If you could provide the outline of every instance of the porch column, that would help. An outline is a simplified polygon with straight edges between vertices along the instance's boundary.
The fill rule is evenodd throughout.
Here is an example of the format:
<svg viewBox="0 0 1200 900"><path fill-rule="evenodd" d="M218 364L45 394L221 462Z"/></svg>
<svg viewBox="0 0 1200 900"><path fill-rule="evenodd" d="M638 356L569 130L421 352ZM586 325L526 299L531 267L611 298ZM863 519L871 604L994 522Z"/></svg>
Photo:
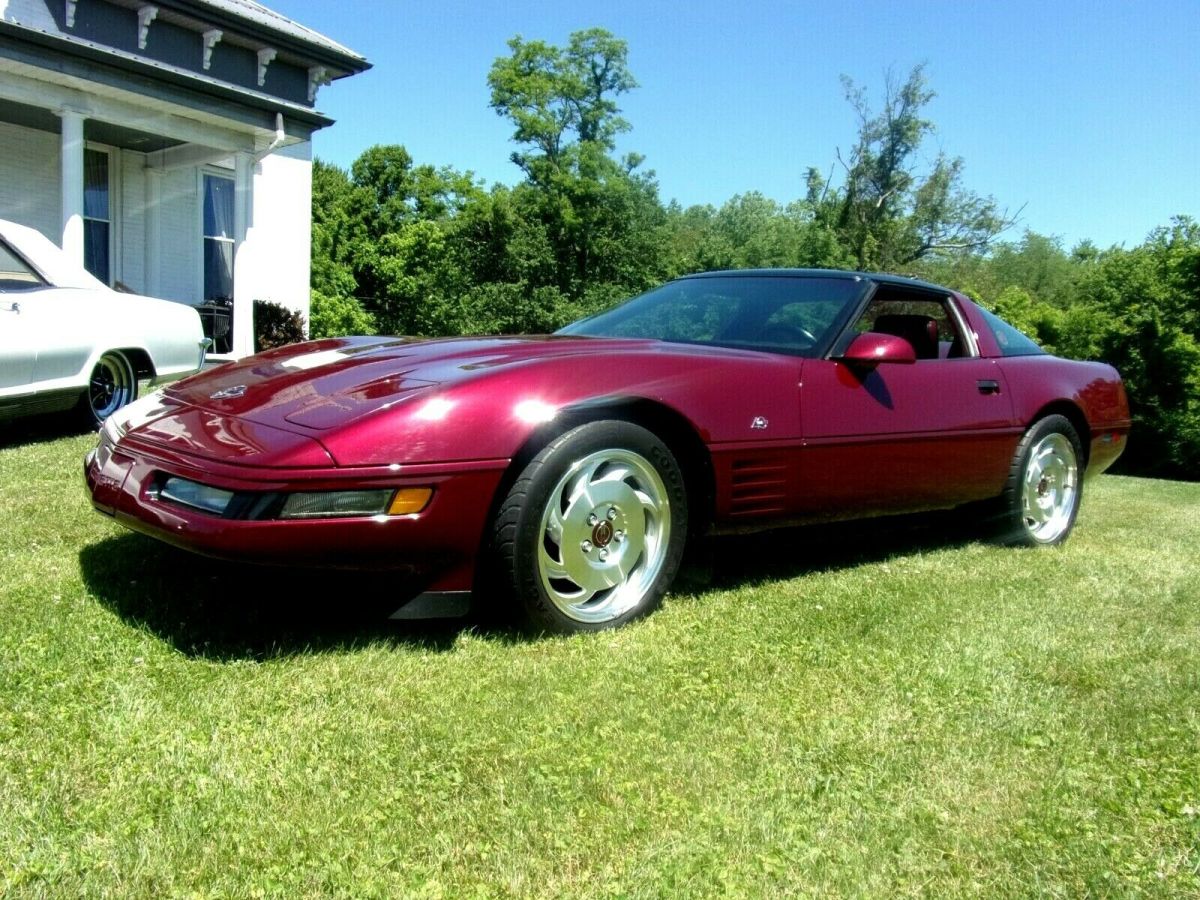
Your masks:
<svg viewBox="0 0 1200 900"><path fill-rule="evenodd" d="M234 272L233 355L240 358L254 353L253 294L255 287L250 271L253 263L252 252L244 252L248 229L251 224L253 197L253 155L247 152L236 152L235 157L234 221Z"/></svg>
<svg viewBox="0 0 1200 900"><path fill-rule="evenodd" d="M145 256L145 294L154 297L161 297L161 188L162 174L157 170L146 168L144 172L145 206L144 222L145 232L144 240Z"/></svg>
<svg viewBox="0 0 1200 900"><path fill-rule="evenodd" d="M62 248L68 258L82 266L84 262L84 113L64 106L58 113L61 119L61 170Z"/></svg>

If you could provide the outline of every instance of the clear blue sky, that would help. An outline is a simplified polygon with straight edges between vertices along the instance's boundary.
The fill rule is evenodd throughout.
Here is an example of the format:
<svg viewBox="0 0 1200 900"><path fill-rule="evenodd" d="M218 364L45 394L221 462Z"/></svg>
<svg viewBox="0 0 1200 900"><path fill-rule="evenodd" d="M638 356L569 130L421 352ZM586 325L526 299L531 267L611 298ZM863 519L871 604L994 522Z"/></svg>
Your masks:
<svg viewBox="0 0 1200 900"><path fill-rule="evenodd" d="M855 138L855 117L843 97L838 75L846 73L879 98L888 66L901 76L922 60L937 96L927 110L939 130L922 150L964 157L966 186L1023 212L1014 240L1024 228L1061 237L1068 248L1083 238L1131 247L1176 213L1200 217L1200 1L1046 2L775 2L694 0L688 3L556 0L398 2L379 0L266 0L268 5L367 56L375 68L322 89L317 106L338 122L315 137L315 154L343 167L374 143L403 143L417 161L472 171L487 183L518 181L508 124L488 107L487 71L513 34L562 45L573 30L603 26L629 44L629 67L641 86L620 101L633 130L622 138L620 151L637 150L657 173L662 199L718 205L736 193L757 190L784 203L803 194L806 167L831 168L837 147L847 148Z"/></svg>

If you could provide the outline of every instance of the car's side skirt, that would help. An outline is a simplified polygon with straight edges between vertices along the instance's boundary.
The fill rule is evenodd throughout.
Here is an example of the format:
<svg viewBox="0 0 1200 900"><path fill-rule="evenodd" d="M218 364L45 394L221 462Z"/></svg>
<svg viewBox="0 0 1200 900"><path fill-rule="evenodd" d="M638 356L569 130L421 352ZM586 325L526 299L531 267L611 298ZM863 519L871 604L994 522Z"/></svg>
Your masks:
<svg viewBox="0 0 1200 900"><path fill-rule="evenodd" d="M29 415L47 414L66 411L74 407L80 400L84 392L78 388L66 390L47 391L20 397L0 398L0 423Z"/></svg>

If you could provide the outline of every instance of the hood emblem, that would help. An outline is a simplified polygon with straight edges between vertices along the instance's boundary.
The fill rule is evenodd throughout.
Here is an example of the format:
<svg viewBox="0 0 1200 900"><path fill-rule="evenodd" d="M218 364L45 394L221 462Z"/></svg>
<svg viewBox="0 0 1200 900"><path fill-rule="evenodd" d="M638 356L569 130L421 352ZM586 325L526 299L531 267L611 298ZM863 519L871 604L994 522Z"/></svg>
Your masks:
<svg viewBox="0 0 1200 900"><path fill-rule="evenodd" d="M765 429L768 427L768 420L762 416L755 416L752 420L750 428L758 430Z"/></svg>
<svg viewBox="0 0 1200 900"><path fill-rule="evenodd" d="M228 387L217 391L209 395L209 399L216 400L236 398L244 395L247 389L246 385L242 384Z"/></svg>

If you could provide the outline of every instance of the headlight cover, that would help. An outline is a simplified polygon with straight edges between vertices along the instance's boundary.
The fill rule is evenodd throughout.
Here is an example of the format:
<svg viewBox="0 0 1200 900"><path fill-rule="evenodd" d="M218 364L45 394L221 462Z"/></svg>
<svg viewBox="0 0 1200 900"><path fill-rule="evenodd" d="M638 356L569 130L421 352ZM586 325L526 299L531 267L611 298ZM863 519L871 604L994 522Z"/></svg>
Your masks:
<svg viewBox="0 0 1200 900"><path fill-rule="evenodd" d="M177 477L170 477L164 481L157 492L161 498L219 516L223 515L234 496L234 492L213 487Z"/></svg>
<svg viewBox="0 0 1200 900"><path fill-rule="evenodd" d="M284 494L233 491L196 482L177 476L163 476L151 493L153 498L181 505L225 519L263 521L272 519L293 520L345 518L373 518L379 520L389 517L411 516L421 512L427 507L434 493L434 487L368 488L339 491L313 491ZM109 446L107 440L102 439L101 447Z"/></svg>
<svg viewBox="0 0 1200 900"><path fill-rule="evenodd" d="M395 489L371 489L365 490L333 491L289 494L279 514L281 519L325 518L330 517L359 517L385 514Z"/></svg>

